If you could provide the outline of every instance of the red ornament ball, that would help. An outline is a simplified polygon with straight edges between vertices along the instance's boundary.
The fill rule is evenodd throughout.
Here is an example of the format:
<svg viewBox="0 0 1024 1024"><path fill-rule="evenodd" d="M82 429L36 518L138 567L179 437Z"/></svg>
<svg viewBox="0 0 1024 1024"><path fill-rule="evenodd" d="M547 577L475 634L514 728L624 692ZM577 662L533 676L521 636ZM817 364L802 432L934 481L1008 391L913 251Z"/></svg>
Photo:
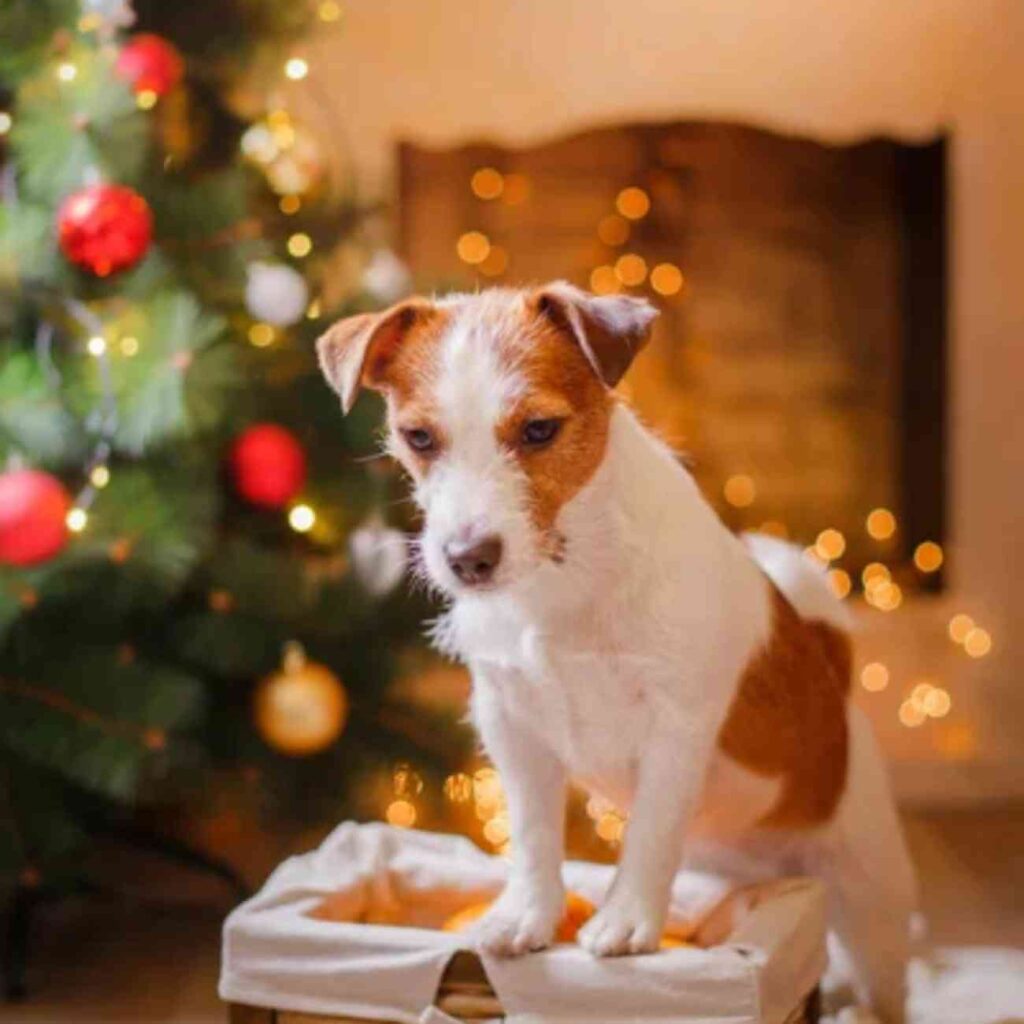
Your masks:
<svg viewBox="0 0 1024 1024"><path fill-rule="evenodd" d="M71 504L70 497L58 479L43 471L27 469L0 474L0 564L26 566L46 560L61 550L67 539L66 517Z"/></svg>
<svg viewBox="0 0 1024 1024"><path fill-rule="evenodd" d="M116 70L119 76L130 83L135 93L151 92L157 96L163 96L172 90L182 79L184 72L184 61L178 50L169 42L156 34L141 33L132 37L120 51L116 64Z"/></svg>
<svg viewBox="0 0 1024 1024"><path fill-rule="evenodd" d="M74 192L64 200L56 216L60 248L69 261L99 277L105 277L135 265L146 253L152 240L153 220L150 208L143 197L130 188L118 185L98 184Z"/></svg>
<svg viewBox="0 0 1024 1024"><path fill-rule="evenodd" d="M278 508L284 506L299 493L306 479L306 456L299 442L290 431L274 423L260 423L249 427L236 439L229 457L235 487L239 495L250 503L269 508Z"/></svg>

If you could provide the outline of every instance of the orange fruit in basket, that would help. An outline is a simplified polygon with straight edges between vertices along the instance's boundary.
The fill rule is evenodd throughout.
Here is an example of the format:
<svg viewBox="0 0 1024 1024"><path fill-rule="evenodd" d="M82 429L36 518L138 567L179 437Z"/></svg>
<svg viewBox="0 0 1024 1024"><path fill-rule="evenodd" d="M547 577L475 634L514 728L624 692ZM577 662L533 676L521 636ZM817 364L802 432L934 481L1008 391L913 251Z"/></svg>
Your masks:
<svg viewBox="0 0 1024 1024"><path fill-rule="evenodd" d="M556 933L556 941L562 943L574 942L580 929L594 915L596 908L590 902L578 894L571 892L567 894L562 918ZM441 927L448 932L460 932L466 930L484 915L491 908L491 901L482 901L470 905L450 916ZM674 935L665 934L660 943L661 949L676 948L693 945Z"/></svg>

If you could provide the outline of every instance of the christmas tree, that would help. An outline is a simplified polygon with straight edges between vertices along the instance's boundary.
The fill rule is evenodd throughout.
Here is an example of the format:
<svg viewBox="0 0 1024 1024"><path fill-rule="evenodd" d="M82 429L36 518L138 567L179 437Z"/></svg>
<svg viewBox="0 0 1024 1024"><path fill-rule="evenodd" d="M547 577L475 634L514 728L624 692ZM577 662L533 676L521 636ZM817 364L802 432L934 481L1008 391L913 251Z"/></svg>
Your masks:
<svg viewBox="0 0 1024 1024"><path fill-rule="evenodd" d="M287 113L283 91L306 74L301 34L338 16L337 4L285 4L277 0L215 0L173 4L118 0L8 0L0 9L0 571L0 898L29 889L58 890L81 883L83 852L96 834L139 819L139 807L201 803L213 778L239 778L256 788L264 817L318 823L367 812L375 778L415 798L424 773L444 771L461 746L448 741L449 720L406 705L391 685L415 652L426 607L399 587L405 558L406 508L392 470L375 458L379 410L371 399L344 420L315 365L313 342L329 319L388 299L401 285L394 258L380 249L351 183L332 185L307 131ZM372 273L341 280L327 276L327 254L340 244Z"/></svg>

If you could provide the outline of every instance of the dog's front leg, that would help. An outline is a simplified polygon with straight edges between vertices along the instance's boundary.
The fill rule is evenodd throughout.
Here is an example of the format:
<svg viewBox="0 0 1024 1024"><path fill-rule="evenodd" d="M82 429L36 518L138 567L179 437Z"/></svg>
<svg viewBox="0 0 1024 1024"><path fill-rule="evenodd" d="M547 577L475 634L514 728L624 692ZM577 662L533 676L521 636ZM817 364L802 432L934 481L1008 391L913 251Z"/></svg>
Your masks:
<svg viewBox="0 0 1024 1024"><path fill-rule="evenodd" d="M475 937L479 949L496 955L517 956L551 944L564 909L564 889L560 871L563 858L566 770L545 743L522 722L511 718L502 706L500 694L491 686L491 682L474 670L473 719L486 750L501 776L509 817L512 859L508 881L502 895L476 926Z"/></svg>
<svg viewBox="0 0 1024 1024"><path fill-rule="evenodd" d="M699 797L704 775L704 743L697 741L692 748L679 735L656 729L640 762L638 780L617 873L602 908L579 932L578 942L595 955L605 956L647 952L658 948L665 920L672 882L680 864L685 833Z"/></svg>

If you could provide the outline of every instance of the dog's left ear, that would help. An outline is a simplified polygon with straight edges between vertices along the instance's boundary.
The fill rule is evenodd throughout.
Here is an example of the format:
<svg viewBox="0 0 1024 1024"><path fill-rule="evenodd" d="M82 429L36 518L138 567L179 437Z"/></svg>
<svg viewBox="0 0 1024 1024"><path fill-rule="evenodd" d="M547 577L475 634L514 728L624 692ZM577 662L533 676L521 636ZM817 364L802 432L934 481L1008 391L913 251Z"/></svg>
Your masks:
<svg viewBox="0 0 1024 1024"><path fill-rule="evenodd" d="M378 313L356 315L339 321L317 340L316 345L320 366L326 379L341 398L343 410L346 414L351 411L362 385L379 390L386 387L386 367L414 325L427 320L436 312L435 307L425 299L413 298Z"/></svg>
<svg viewBox="0 0 1024 1024"><path fill-rule="evenodd" d="M597 296L586 292L564 281L558 281L539 289L532 297L536 310L560 329L568 332L579 346L600 379L609 387L614 387L624 375L635 357L649 340L652 324L659 311L645 299L619 295Z"/></svg>

